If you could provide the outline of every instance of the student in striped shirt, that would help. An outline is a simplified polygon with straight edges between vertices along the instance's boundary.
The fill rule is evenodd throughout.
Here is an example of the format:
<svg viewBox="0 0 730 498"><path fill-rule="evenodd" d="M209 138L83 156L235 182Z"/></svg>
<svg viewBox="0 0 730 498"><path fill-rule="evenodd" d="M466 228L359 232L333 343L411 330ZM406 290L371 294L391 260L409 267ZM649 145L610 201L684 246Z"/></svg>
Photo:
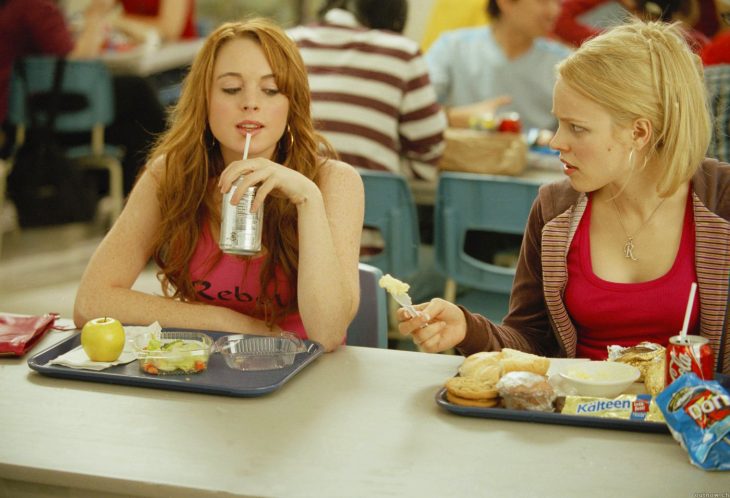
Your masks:
<svg viewBox="0 0 730 498"><path fill-rule="evenodd" d="M320 11L321 22L291 29L287 32L297 44L307 67L312 95L312 115L319 131L332 143L342 160L356 167L400 173L408 177L432 179L435 174L435 166L444 149L443 133L446 122L429 79L427 68L417 43L401 35L406 20L407 4L406 0L328 0Z"/></svg>
<svg viewBox="0 0 730 498"><path fill-rule="evenodd" d="M559 151L567 179L541 187L529 217L513 286L509 313L501 325L440 299L415 306L427 315L410 319L399 309L400 331L411 336L423 351L440 351L454 347L466 355L482 350L518 349L547 356L606 358L608 345L633 346L645 340L664 345L681 330L692 282L699 284L687 333L705 336L715 352L717 370L730 374L727 301L730 270L730 165L703 157L710 141L711 125L699 56L693 54L678 26L637 21L613 29L590 40L558 66L558 80L554 88L553 111L560 125L550 145Z"/></svg>

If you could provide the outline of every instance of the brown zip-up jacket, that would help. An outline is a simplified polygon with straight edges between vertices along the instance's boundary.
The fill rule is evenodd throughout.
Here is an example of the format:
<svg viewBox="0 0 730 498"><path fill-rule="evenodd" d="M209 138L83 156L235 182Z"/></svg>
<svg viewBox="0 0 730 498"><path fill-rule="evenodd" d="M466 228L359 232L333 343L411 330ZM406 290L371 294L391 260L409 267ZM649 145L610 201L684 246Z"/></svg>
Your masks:
<svg viewBox="0 0 730 498"><path fill-rule="evenodd" d="M456 348L464 355L507 347L552 357L574 357L576 353L577 332L566 310L563 295L567 281L567 253L587 202L587 196L572 189L568 179L542 186L529 215L512 290L509 312L501 325L496 325L480 315L471 313L463 308L467 323L466 337ZM726 338L730 327L730 316L727 312L730 269L730 165L706 158L692 178L692 198L695 226L695 255L700 305L700 334L708 338L715 353L717 370L730 375L730 338Z"/></svg>

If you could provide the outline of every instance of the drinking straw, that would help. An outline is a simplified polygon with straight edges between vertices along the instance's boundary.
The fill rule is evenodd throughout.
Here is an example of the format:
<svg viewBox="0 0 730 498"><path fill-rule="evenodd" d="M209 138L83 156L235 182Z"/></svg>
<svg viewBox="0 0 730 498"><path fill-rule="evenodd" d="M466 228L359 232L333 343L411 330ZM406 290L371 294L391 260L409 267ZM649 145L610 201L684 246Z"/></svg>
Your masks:
<svg viewBox="0 0 730 498"><path fill-rule="evenodd" d="M251 135L252 134L248 133L246 134L245 145L243 155L243 160L247 159L248 155L249 147L251 139Z"/></svg>
<svg viewBox="0 0 730 498"><path fill-rule="evenodd" d="M681 342L686 342L686 338L688 326L689 321L694 302L694 299L697 287L697 285L694 281L691 285L690 293L685 315L684 320L683 326L680 332L680 338Z"/></svg>

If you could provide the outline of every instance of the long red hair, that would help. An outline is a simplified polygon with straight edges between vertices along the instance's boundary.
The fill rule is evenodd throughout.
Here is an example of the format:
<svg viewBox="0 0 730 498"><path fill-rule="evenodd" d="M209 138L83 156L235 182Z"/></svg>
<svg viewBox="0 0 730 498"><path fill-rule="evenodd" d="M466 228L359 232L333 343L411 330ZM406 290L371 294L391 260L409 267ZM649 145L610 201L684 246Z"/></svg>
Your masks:
<svg viewBox="0 0 730 498"><path fill-rule="evenodd" d="M180 98L172 114L170 128L159 140L151 154L151 158L164 157L166 166L157 192L162 219L158 237L153 247L153 257L160 269L158 275L165 295L188 302L198 301L191 277L189 263L194 253L204 221L220 224L220 206L215 200L211 179L218 178L225 166L220 151L207 123L209 98L217 53L224 44L236 38L251 38L259 43L273 71L278 88L289 100L288 127L279 142L274 160L314 180L327 157L337 157L325 139L315 132L310 115L310 94L306 69L296 46L279 26L266 19L256 18L239 22L225 23L211 33L197 55L184 82ZM261 295L257 305L257 315L270 326L297 309L298 233L296 207L287 200L268 196L265 202L263 242L268 254L260 275ZM273 298L277 291L276 268L280 269L289 284L292 297L288 303L281 303Z"/></svg>

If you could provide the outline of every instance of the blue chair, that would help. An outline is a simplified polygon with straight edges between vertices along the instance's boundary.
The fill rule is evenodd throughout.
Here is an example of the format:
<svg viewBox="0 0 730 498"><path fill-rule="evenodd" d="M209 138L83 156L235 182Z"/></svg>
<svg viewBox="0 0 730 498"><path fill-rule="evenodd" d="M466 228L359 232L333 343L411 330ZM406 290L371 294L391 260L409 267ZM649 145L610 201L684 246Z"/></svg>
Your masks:
<svg viewBox="0 0 730 498"><path fill-rule="evenodd" d="M388 313L385 290L380 287L378 283L383 274L377 267L361 263L359 267L360 289L360 303L358 311L347 332L347 345L383 348L387 348L388 318Z"/></svg>
<svg viewBox="0 0 730 498"><path fill-rule="evenodd" d="M519 235L523 235L530 208L537 194L539 183L519 178L478 174L444 172L440 175L437 189L435 209L435 258L436 268L447 277L444 299L466 306L472 311L477 311L497 322L501 321L509 309L509 299L515 272L514 268L503 267L481 261L465 252L464 246L468 231L480 231ZM462 287L462 291L457 293L457 287Z"/></svg>
<svg viewBox="0 0 730 498"><path fill-rule="evenodd" d="M359 169L364 185L365 197L365 207L364 226L377 229L383 238L384 246L383 251L375 255L361 257L361 261L376 267L382 271L402 280L406 280L415 275L418 270L420 238L418 228L418 222L415 205L410 189L404 177L390 173Z"/></svg>
<svg viewBox="0 0 730 498"><path fill-rule="evenodd" d="M60 90L64 93L80 95L87 102L77 110L60 110L55 123L55 131L62 133L74 133L89 132L89 145L70 147L66 150L66 155L81 167L91 169L103 169L108 171L112 223L121 213L123 202L123 181L121 159L123 152L118 148L104 144L104 128L111 124L114 118L114 97L111 77L105 65L99 60L67 60ZM27 79L28 92L32 95L46 93L52 90L56 59L52 57L26 57L22 61ZM26 91L19 75L14 72L11 78L8 114L8 121L16 127L16 146L20 146L24 140L26 129L29 124L29 116L26 107Z"/></svg>
<svg viewBox="0 0 730 498"><path fill-rule="evenodd" d="M712 140L708 152L708 156L716 158L724 162L730 162L730 64L708 66L704 70L705 82L708 92L708 100L713 116L713 131Z"/></svg>

